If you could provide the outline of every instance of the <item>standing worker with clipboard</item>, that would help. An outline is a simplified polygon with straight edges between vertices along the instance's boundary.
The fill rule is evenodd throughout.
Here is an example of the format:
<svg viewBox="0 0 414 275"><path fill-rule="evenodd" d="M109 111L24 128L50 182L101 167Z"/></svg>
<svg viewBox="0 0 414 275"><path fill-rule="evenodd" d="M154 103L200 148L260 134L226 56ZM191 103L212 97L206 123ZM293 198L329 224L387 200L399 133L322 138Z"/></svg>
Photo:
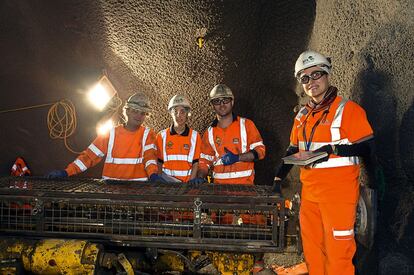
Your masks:
<svg viewBox="0 0 414 275"><path fill-rule="evenodd" d="M373 131L368 121L364 110L356 103L345 99L337 95L337 88L329 84L329 77L332 67L330 59L317 52L309 50L302 53L295 64L295 76L310 99L306 106L301 109L296 116L290 137L290 144L285 155L291 155L301 151L327 152L327 156L301 168L300 177L302 184L300 215L301 235L303 242L304 255L310 275L329 274L327 275L354 274L356 270L351 262L356 250L354 236L354 228L357 204L359 196L359 157L369 156L373 150ZM293 164L283 164L276 170L275 186L280 185L280 181L285 178Z"/></svg>

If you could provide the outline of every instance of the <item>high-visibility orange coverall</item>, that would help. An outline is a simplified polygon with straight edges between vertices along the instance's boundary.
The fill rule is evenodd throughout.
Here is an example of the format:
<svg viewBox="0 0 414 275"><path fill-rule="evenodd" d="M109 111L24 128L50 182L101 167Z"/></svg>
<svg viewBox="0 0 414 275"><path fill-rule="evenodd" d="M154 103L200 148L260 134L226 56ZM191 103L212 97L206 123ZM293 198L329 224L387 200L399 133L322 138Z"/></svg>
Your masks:
<svg viewBox="0 0 414 275"><path fill-rule="evenodd" d="M226 128L222 128L218 127L218 121L216 118L212 124L203 135L199 167L199 169L207 172L210 167L213 167L213 175L214 183L221 184L254 184L254 162L237 162L231 165L224 166L221 161L221 157L226 153L224 148L226 148L235 154L240 154L252 151L255 156L255 159L259 160L265 158L265 147L261 136L253 121L237 116L233 114L233 122ZM250 224L265 224L266 221L263 215L257 214L240 214L243 223ZM235 216L231 214L224 214L221 218L212 213L212 220L218 219L220 223L227 224L231 224L235 222Z"/></svg>
<svg viewBox="0 0 414 275"><path fill-rule="evenodd" d="M248 119L233 115L233 122L226 128L222 128L218 127L218 119L214 120L212 124L204 134L201 150L199 169L207 172L211 166L213 170L214 183L224 184L228 183L233 184L253 184L254 180L254 162L237 162L231 165L222 165L221 158L225 153L224 147L236 154L245 153L251 151L255 154L256 159L263 159L265 155L265 147L261 136L254 123Z"/></svg>
<svg viewBox="0 0 414 275"><path fill-rule="evenodd" d="M66 169L69 176L79 173L98 164L103 158L105 162L102 174L102 179L125 180L145 181L148 180L148 176L158 171L156 159L156 154L155 135L154 131L147 127L141 126L135 131L128 131L122 125L112 129L106 135L98 136L87 149L80 154L75 161L69 164Z"/></svg>
<svg viewBox="0 0 414 275"><path fill-rule="evenodd" d="M157 134L158 161L163 164L162 168L163 172L170 176L177 178L182 182L186 182L190 180L193 164L199 162L201 143L201 138L198 132L191 129L187 126L182 134L177 134L172 126L162 131Z"/></svg>
<svg viewBox="0 0 414 275"><path fill-rule="evenodd" d="M358 157L340 157L332 154L328 161L319 163L311 167L302 167L300 177L302 184L302 190L300 214L301 234L303 241L304 254L310 275L328 274L329 275L354 274L354 267L352 261L356 248L354 237L354 226L356 215L356 208L359 195L359 184L358 179L360 170ZM323 110L315 113L311 112L304 107L299 112L295 119L290 139L291 145L298 146L300 150L315 150L327 144L352 144L372 136L373 131L368 121L364 110L357 104L337 96L329 108L328 113ZM309 140L313 128L314 132L313 139Z"/></svg>
<svg viewBox="0 0 414 275"><path fill-rule="evenodd" d="M25 162L22 157L17 157L17 158L11 169L11 175L14 176L27 176L31 175L31 172L27 166Z"/></svg>

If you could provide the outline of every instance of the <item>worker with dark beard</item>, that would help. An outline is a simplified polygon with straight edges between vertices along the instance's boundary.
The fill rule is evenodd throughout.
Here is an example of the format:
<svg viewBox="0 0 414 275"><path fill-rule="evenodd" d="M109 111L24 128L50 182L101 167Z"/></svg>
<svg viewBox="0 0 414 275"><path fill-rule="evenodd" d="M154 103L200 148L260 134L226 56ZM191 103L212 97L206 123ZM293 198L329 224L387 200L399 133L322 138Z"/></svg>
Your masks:
<svg viewBox="0 0 414 275"><path fill-rule="evenodd" d="M209 95L210 99L210 103L216 114L216 118L204 134L201 152L198 176L203 179L207 176L209 169L211 169L214 183L247 184L254 184L254 178L255 174L254 167L254 162L265 158L265 146L258 130L253 122L249 119L238 116L233 113L234 100L234 96L230 88L223 84L217 84L211 91Z"/></svg>

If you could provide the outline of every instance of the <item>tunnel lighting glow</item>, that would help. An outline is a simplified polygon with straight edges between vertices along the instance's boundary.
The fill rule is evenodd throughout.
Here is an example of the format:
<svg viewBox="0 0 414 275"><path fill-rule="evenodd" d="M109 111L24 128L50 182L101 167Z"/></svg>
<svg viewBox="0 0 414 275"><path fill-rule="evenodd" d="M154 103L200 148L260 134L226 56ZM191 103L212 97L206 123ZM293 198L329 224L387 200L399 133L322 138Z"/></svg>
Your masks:
<svg viewBox="0 0 414 275"><path fill-rule="evenodd" d="M98 135L103 135L110 131L114 126L114 123L112 119L110 119L98 125L97 130Z"/></svg>
<svg viewBox="0 0 414 275"><path fill-rule="evenodd" d="M106 106L108 103L117 92L116 91L112 84L106 76L103 76L98 82L88 93L88 98L92 105L97 109L102 111Z"/></svg>
<svg viewBox="0 0 414 275"><path fill-rule="evenodd" d="M99 110L103 110L111 98L103 86L99 83L95 85L95 86L88 94L88 98L92 105Z"/></svg>

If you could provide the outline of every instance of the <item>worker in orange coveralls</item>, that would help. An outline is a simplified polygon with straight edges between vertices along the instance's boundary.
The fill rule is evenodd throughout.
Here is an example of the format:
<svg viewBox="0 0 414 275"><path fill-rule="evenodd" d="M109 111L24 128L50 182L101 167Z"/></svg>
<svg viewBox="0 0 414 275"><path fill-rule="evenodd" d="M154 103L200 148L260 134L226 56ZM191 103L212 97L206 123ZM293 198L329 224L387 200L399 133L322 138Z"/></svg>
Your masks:
<svg viewBox="0 0 414 275"><path fill-rule="evenodd" d="M11 169L11 175L14 176L29 176L31 175L31 171L30 171L22 157L17 157L17 158Z"/></svg>
<svg viewBox="0 0 414 275"><path fill-rule="evenodd" d="M203 135L202 142L198 176L194 181L204 182L210 168L211 169L214 183L219 184L242 184L253 185L255 172L254 169L254 162L265 158L265 147L261 136L254 123L249 119L238 116L233 113L234 100L234 96L230 88L223 84L217 84L210 92L209 96L211 104L216 114L216 118L211 125ZM231 214L225 214L218 218L222 224L260 224L262 225L266 223L264 216L260 214L242 214L239 216ZM212 219L216 218L213 213Z"/></svg>
<svg viewBox="0 0 414 275"><path fill-rule="evenodd" d="M358 179L360 172L359 157L369 157L374 149L373 131L367 119L365 111L356 103L338 96L336 87L330 85L329 76L332 67L330 59L317 52L309 50L302 53L296 62L295 69L295 76L310 99L306 106L301 109L295 118L286 155L290 155L299 151L313 151L326 152L327 156L320 160L301 168L300 177L302 184L300 215L301 234L303 242L304 255L310 275L326 274L330 275L355 274L352 259L356 250L354 235L357 202L359 197L359 184ZM283 164L276 170L275 187L287 176L292 165Z"/></svg>
<svg viewBox="0 0 414 275"><path fill-rule="evenodd" d="M102 178L112 180L151 181L164 181L158 174L156 151L157 151L154 131L149 128L142 125L146 117L151 110L149 99L144 93L136 93L129 97L124 107L125 124L112 128L107 134L98 136L87 149L80 154L75 160L67 166L65 170L56 170L49 173L47 178L62 178L78 174L97 164L104 158L104 164Z"/></svg>
<svg viewBox="0 0 414 275"><path fill-rule="evenodd" d="M196 177L198 169L198 164L200 155L201 139L200 134L196 131L188 127L187 120L190 115L191 108L189 100L185 97L181 95L176 95L170 99L168 106L168 110L173 120L173 125L170 127L159 132L157 136L158 160L159 174L164 173L167 181L179 182L191 182Z"/></svg>
<svg viewBox="0 0 414 275"><path fill-rule="evenodd" d="M234 100L234 96L230 88L223 84L217 84L211 91L209 95L211 104L216 114L216 118L204 134L201 152L198 176L200 178L204 178L208 175L208 170L212 168L214 183L223 184L253 184L255 172L254 169L254 162L265 158L265 147L261 136L254 123L249 119L238 116L233 113Z"/></svg>

